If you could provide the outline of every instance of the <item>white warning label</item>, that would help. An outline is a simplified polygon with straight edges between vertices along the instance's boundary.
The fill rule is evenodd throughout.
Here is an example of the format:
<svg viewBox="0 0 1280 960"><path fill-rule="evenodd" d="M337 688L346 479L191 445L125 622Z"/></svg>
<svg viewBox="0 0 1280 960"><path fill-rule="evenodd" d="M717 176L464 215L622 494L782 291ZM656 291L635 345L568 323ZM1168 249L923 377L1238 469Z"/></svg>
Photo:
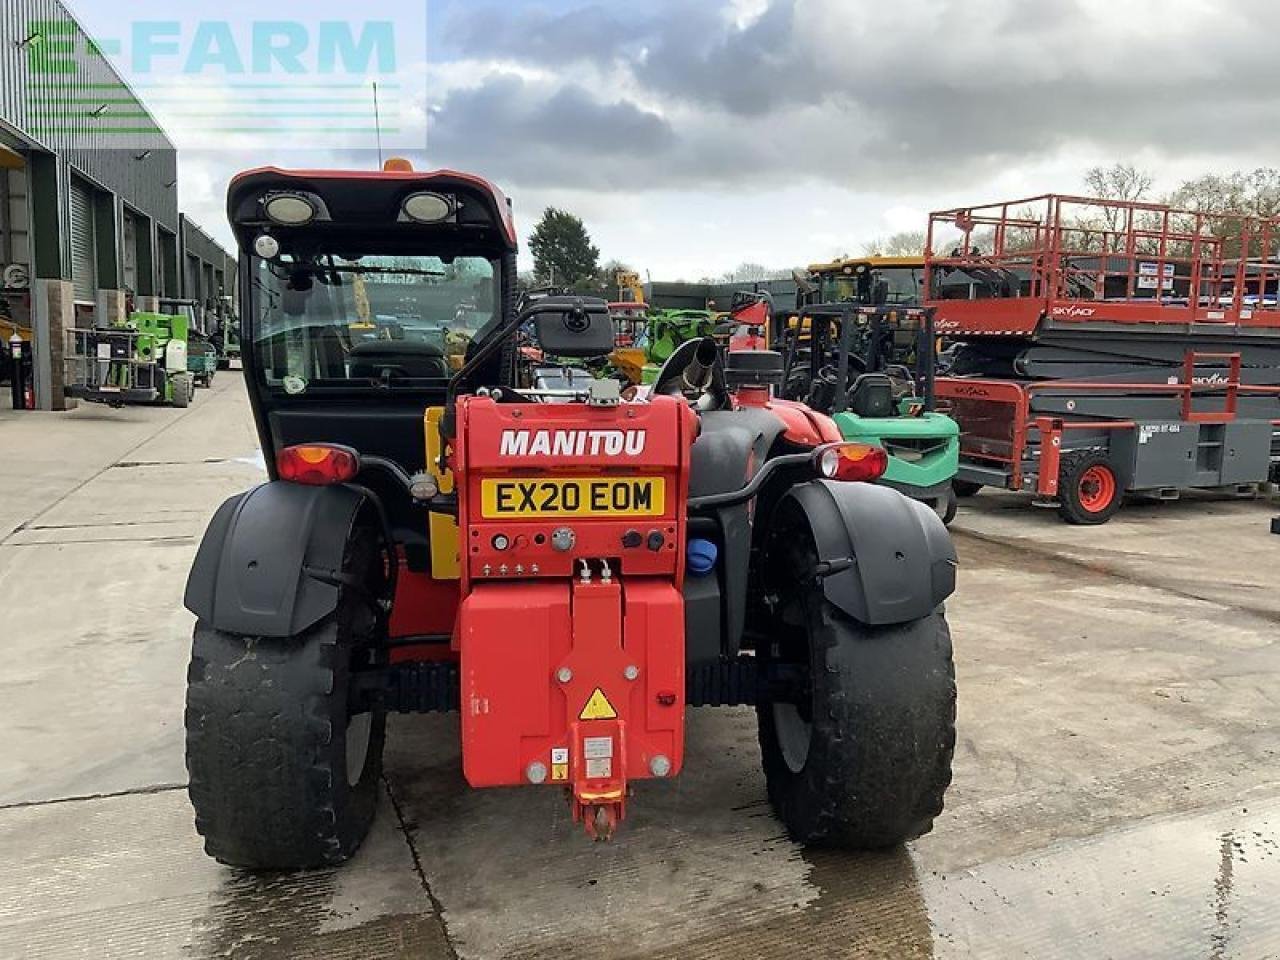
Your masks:
<svg viewBox="0 0 1280 960"><path fill-rule="evenodd" d="M599 779L610 778L612 775L612 762L611 758L590 758L586 760L586 776L590 779Z"/></svg>

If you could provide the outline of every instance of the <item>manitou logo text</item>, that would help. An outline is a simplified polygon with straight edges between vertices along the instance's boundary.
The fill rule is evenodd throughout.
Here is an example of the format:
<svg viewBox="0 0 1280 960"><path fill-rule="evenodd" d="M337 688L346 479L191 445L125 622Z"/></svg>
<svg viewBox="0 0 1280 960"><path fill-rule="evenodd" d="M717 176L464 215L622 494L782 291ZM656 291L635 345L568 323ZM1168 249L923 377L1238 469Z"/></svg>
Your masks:
<svg viewBox="0 0 1280 960"><path fill-rule="evenodd" d="M1094 316L1096 312L1096 308L1073 306L1057 306L1052 309L1052 315L1056 317L1077 318L1086 318Z"/></svg>
<svg viewBox="0 0 1280 960"><path fill-rule="evenodd" d="M646 435L644 430L504 430L500 442L500 456L558 456L571 457L594 456L638 456L644 451Z"/></svg>

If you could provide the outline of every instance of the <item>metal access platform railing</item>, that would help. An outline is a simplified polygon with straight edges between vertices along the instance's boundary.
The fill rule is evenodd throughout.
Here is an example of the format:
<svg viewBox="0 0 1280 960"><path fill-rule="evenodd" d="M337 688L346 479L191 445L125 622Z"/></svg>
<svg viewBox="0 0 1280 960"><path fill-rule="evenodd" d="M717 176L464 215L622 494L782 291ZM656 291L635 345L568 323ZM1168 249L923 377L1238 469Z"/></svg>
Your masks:
<svg viewBox="0 0 1280 960"><path fill-rule="evenodd" d="M1280 336L1280 219L1179 210L1160 204L1048 195L936 212L929 217L925 282L939 335L1028 337L1043 329L1136 328L1145 332L1230 330Z"/></svg>
<svg viewBox="0 0 1280 960"><path fill-rule="evenodd" d="M941 408L961 422L961 474L989 485L1053 496L1058 494L1059 458L1065 450L1080 445L1107 450L1116 434L1147 431L1174 432L1201 425L1230 425L1239 419L1241 398L1265 399L1268 405L1251 411L1251 419L1269 424L1268 439L1280 425L1280 387L1241 383L1241 355L1187 352L1180 380L1164 383L1045 380L1037 382L971 378L937 378L936 389ZM1140 397L1170 401L1156 417L1129 417L1120 412ZM1222 381L1198 376L1198 364L1211 360L1225 360L1228 373ZM1061 413L1038 408L1037 398L1061 401ZM1086 405L1087 397L1111 402ZM1111 407L1111 413L1083 412L1087 405L1091 412Z"/></svg>
<svg viewBox="0 0 1280 960"><path fill-rule="evenodd" d="M150 402L158 397L163 387L163 374L155 357L151 355L153 337L125 328L76 328L67 331L64 355L66 393L71 396L113 403Z"/></svg>

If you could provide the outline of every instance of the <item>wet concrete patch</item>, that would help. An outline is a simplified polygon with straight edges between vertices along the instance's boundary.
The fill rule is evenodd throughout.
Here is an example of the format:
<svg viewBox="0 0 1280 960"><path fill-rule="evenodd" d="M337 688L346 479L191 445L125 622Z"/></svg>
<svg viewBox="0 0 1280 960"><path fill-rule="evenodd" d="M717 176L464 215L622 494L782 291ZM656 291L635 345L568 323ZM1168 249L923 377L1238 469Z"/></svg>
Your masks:
<svg viewBox="0 0 1280 960"><path fill-rule="evenodd" d="M1257 958L1280 956L1280 924L1270 908L1280 891L1280 802L1271 797L1213 812L1129 821L1104 808L1068 825L1091 788L1134 797L1178 781L1177 769L1163 765L1146 780L1064 786L1062 805L1043 802L1044 789L1037 791L1036 829L1017 836L1025 809L1015 804L981 810L956 797L934 834L907 848L876 854L801 849L788 841L766 804L747 710L696 714L690 726L690 771L671 784L640 784L619 835L608 844L590 844L570 822L564 798L549 790L472 791L462 782L457 765L457 725L448 718L412 718L394 725L389 776L458 955L465 958L565 958L878 957L1182 957ZM1082 840L1053 841L1055 833L1086 832ZM1164 802L1195 804L1191 792ZM1018 856L1001 856L1000 849L1024 850Z"/></svg>
<svg viewBox="0 0 1280 960"><path fill-rule="evenodd" d="M730 931L798 910L819 895L799 847L787 840L765 801L751 711L697 711L690 717L685 773L672 782L639 782L618 836L609 843L592 843L572 820L563 792L549 787L472 791L461 778L457 717L401 717L391 728L387 776L434 894L443 905L446 927L460 957L484 960L501 957L614 957L642 950L662 950L697 942L710 931Z"/></svg>
<svg viewBox="0 0 1280 960"><path fill-rule="evenodd" d="M4 611L3 633L7 663L0 675L0 724L14 734L0 752L0 804L112 792L186 779L181 750L184 687L193 617L180 606L182 585L196 544L123 543L50 545L26 548L0 547L0 606Z"/></svg>
<svg viewBox="0 0 1280 960"><path fill-rule="evenodd" d="M389 803L384 802L373 832L354 860L338 870L261 877L224 868L205 856L193 828L191 809L184 790L34 806L0 812L0 957L56 959L71 958L235 958L239 960L292 960L296 958L448 958L450 952Z"/></svg>
<svg viewBox="0 0 1280 960"><path fill-rule="evenodd" d="M1269 575L1271 563L1240 562L1243 557L1269 557L1279 543L1269 532L1269 522L1279 509L1275 497L1242 500L1209 493L1191 492L1181 501L1169 503L1130 503L1103 527L1075 527L1062 523L1055 511L1033 509L1027 496L986 489L980 495L966 499L952 529L962 537L978 538L997 549L1004 545L1051 561L1068 562L1138 585L1154 587L1179 595L1224 603L1272 620L1280 620L1280 598Z"/></svg>
<svg viewBox="0 0 1280 960"><path fill-rule="evenodd" d="M1027 856L989 863L951 875L923 872L923 897L934 933L934 957L987 956L1075 960L1082 957L1235 958L1246 960L1280 957L1280 919L1274 905L1280 901L1280 801L1270 800L1187 817L1159 818L1083 841L1057 845Z"/></svg>

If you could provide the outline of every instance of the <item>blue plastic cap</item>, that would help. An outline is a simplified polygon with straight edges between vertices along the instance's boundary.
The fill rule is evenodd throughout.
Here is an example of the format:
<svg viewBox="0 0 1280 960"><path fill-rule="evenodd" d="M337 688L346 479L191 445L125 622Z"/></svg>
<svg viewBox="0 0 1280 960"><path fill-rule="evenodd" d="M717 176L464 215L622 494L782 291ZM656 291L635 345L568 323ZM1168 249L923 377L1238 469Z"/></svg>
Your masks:
<svg viewBox="0 0 1280 960"><path fill-rule="evenodd" d="M703 539L693 539L688 542L686 551L688 567L691 572L697 575L701 575L711 572L715 567L718 557L718 550L715 544Z"/></svg>

